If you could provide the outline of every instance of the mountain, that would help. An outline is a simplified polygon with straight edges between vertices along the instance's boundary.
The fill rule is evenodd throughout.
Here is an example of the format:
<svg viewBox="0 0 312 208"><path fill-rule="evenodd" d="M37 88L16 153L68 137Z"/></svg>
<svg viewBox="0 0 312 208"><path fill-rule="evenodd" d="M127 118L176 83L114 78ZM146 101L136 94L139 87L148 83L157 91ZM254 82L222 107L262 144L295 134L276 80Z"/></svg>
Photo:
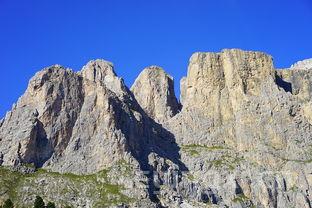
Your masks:
<svg viewBox="0 0 312 208"><path fill-rule="evenodd" d="M130 89L124 83L116 74L112 63L102 60L89 61L78 73L58 65L48 67L37 73L30 81L25 93L0 122L0 203L8 198L15 202L17 207L30 207L38 194L48 201L54 201L59 208L68 205L75 207L264 207L301 207L312 208L312 137L311 64L311 60L306 60L296 63L288 69L274 69L272 57L262 52L244 51L237 49L226 49L218 53L194 53L190 58L187 76L181 79L181 92L180 101L175 97L173 79L161 67L153 66L145 68Z"/></svg>

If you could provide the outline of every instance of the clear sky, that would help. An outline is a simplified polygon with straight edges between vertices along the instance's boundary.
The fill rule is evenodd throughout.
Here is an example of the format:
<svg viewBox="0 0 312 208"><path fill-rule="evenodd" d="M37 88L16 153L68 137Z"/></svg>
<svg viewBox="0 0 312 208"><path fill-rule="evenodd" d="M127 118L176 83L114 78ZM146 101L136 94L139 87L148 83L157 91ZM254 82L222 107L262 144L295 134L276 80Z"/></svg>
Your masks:
<svg viewBox="0 0 312 208"><path fill-rule="evenodd" d="M275 67L287 67L299 60L312 57L312 0L306 0L26 0L0 0L0 59L1 63L0 90L0 117L4 114L25 90L29 80L35 72L49 65L60 64L78 71L91 59L102 58L114 63L117 74L125 79L126 84L130 87L134 80L144 67L151 65L159 65L175 78L176 93L179 93L179 79L186 74L188 61L191 54L197 51L219 51L224 48L240 48L248 50L258 50L266 52L274 56Z"/></svg>

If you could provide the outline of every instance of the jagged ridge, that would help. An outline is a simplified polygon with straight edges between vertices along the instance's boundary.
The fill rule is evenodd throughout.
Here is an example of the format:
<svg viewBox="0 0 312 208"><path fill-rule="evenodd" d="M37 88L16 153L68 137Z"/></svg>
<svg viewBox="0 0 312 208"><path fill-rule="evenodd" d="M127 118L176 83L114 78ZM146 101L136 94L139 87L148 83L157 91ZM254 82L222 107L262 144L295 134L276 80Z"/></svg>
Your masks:
<svg viewBox="0 0 312 208"><path fill-rule="evenodd" d="M124 180L130 180L133 184L123 192L132 198L138 198L132 202L126 202L131 206L167 206L171 207L190 206L200 207L210 203L220 206L241 207L281 207L290 206L311 207L311 198L310 194L312 150L310 86L310 72L306 67L302 71L302 64L295 65L289 70L275 70L271 56L260 52L244 51L236 49L226 49L219 53L196 53L191 56L187 77L181 80L181 107L174 94L173 79L160 67L152 66L143 70L129 91L114 71L112 63L102 60L91 61L78 73L57 65L44 69L32 78L24 95L0 123L0 165L17 167L32 163L37 167L59 172L69 172L79 174L92 174L108 168L113 168L122 161L126 161L139 175L114 181L118 184L129 184ZM67 199L75 206L97 207L92 203L93 197L81 196L80 200ZM81 202L85 200L92 200L88 205ZM146 188L134 188L141 187L144 183L148 184ZM137 191L126 191L132 189Z"/></svg>

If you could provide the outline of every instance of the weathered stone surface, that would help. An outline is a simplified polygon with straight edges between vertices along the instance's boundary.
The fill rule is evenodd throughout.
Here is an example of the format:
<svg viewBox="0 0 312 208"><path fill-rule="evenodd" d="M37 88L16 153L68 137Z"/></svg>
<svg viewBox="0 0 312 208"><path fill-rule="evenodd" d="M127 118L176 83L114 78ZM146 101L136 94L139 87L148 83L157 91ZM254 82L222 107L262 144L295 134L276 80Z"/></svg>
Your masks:
<svg viewBox="0 0 312 208"><path fill-rule="evenodd" d="M1 164L5 166L15 166L14 170L19 170L31 163L38 168L42 167L50 171L56 171L61 173L92 174L117 165L121 161L125 161L142 174L142 182L138 181L133 178L120 180L119 184L126 185L128 180L135 180L131 183L147 184L147 188L136 190L139 195L145 194L145 200L157 202L154 192L153 184L147 180L153 176L153 168L148 162L148 157L152 152L175 163L179 163L178 147L174 144L173 136L146 114L137 102L130 91L124 84L122 79L117 77L111 64L102 60L88 62L81 72L75 73L58 65L49 67L38 73L32 78L26 92L1 122L0 139ZM72 203L78 207L83 206L76 201ZM143 171L149 171L146 177ZM127 192L128 196L134 192ZM93 207L89 204L84 206Z"/></svg>
<svg viewBox="0 0 312 208"><path fill-rule="evenodd" d="M79 74L81 75L82 83L82 87L84 95L83 100L79 114L74 124L70 140L65 151L61 157L52 157L47 166L51 166L53 170L61 171L67 171L79 173L92 173L108 167L115 162L123 158L132 147L136 146L138 151L140 151L141 140L145 137L140 131L142 124L142 120L136 120L143 116L129 105L134 105L131 100L122 79L118 78L113 70L112 64L102 60L96 60L88 63Z"/></svg>
<svg viewBox="0 0 312 208"><path fill-rule="evenodd" d="M179 104L175 96L173 78L166 73L162 68L155 66L151 66L146 68L145 68L135 81L131 89L136 99L141 106L147 114L157 122L163 123L175 115L179 112Z"/></svg>
<svg viewBox="0 0 312 208"><path fill-rule="evenodd" d="M308 59L306 60L297 62L297 63L291 66L291 68L287 69L277 70L277 76L281 78L283 81L283 85L286 90L290 92L299 100L304 116L308 119L311 124L312 122L312 104L311 100L312 96L312 91L311 87L312 81L312 59Z"/></svg>
<svg viewBox="0 0 312 208"><path fill-rule="evenodd" d="M308 59L300 61L292 65L290 69L305 70L307 70L312 69L312 58L310 59Z"/></svg>
<svg viewBox="0 0 312 208"><path fill-rule="evenodd" d="M144 138L140 129L143 122L135 120L143 116L130 106L134 102L128 92L121 79L115 75L111 64L102 60L96 60L88 63L78 74L59 66L49 67L38 73L31 79L28 89L11 111L7 114L1 127L0 136L3 143L0 150L3 154L3 165L13 165L20 162L25 163L33 163L38 167L45 166L62 172L89 173L98 171L108 166L113 162L121 159L132 146L138 147L141 143L140 139Z"/></svg>
<svg viewBox="0 0 312 208"><path fill-rule="evenodd" d="M1 141L0 150L4 155L4 165L13 165L20 162L33 163L37 166L41 166L50 158L53 153L57 155L62 153L66 147L70 139L73 126L76 120L82 104L82 96L81 79L73 72L57 65L47 68L39 72L30 80L29 85L25 93L7 114L4 119L3 123L0 130L0 139Z"/></svg>
<svg viewBox="0 0 312 208"><path fill-rule="evenodd" d="M181 155L183 161L197 182L201 182L201 188L205 189L215 187L215 194L223 199L217 202L219 205L223 203L232 207L255 205L259 207L282 207L286 204L298 204L297 198L292 198L282 191L280 187L274 185L276 174L286 175L296 173L302 173L303 178L308 177L310 173L305 171L311 166L311 126L304 110L298 101L304 99L290 93L285 87L287 80L283 80L273 68L272 58L264 53L256 52L249 52L234 49L225 50L220 53L196 53L191 57L187 77L183 79L181 84L182 88L183 106L182 111L166 123L166 128L174 134L178 144L182 147ZM244 182L240 185L241 193L235 193L237 181L244 176L248 182ZM300 199L300 203L309 206L310 200ZM263 182L264 175L273 182ZM289 184L291 180L288 176L284 183ZM307 189L303 188L297 191L303 193ZM297 85L301 89L307 86L304 82L302 87ZM272 195L281 197L278 201ZM307 198L310 196L304 193L303 198ZM292 168L297 162L296 169Z"/></svg>
<svg viewBox="0 0 312 208"><path fill-rule="evenodd" d="M148 67L139 76L130 90L116 74L111 63L103 60L90 61L81 71L76 73L57 65L45 69L37 73L31 80L25 93L0 122L0 166L10 166L13 171L25 172L33 167L29 163L53 172L42 172L29 173L28 180L14 172L14 178L4 177L9 171L0 167L0 202L9 197L31 204L35 195L40 194L50 200L56 201L60 207L66 202L76 207L157 207L161 206L174 207L207 207L207 203L213 207L311 207L312 163L312 113L310 60L300 62L289 69L275 70L271 56L260 52L244 51L236 49L226 49L219 53L194 53L190 59L187 76L181 80L181 110L174 93L172 78L159 67ZM63 175L55 172L75 173L80 175ZM63 194L53 187L59 187L68 194ZM33 189L29 182L35 184ZM18 193L18 197L11 194Z"/></svg>
<svg viewBox="0 0 312 208"><path fill-rule="evenodd" d="M113 92L122 100L123 96L127 95L127 88L124 84L122 78L117 77L113 67L113 64L107 61L99 59L96 60L93 60L87 63L80 72L77 72L85 79L83 80L88 80L95 83L100 83L104 84L106 88Z"/></svg>

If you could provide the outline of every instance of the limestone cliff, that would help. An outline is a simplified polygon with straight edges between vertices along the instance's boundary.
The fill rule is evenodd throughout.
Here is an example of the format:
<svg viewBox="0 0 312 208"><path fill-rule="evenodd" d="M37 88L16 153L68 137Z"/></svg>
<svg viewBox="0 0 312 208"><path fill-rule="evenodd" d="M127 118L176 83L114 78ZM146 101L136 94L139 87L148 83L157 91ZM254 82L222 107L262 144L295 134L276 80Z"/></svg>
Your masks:
<svg viewBox="0 0 312 208"><path fill-rule="evenodd" d="M181 89L180 104L175 97L172 78L160 67L152 66L143 70L130 90L116 74L112 63L102 60L91 61L77 73L58 65L46 68L36 74L30 81L26 92L0 122L0 197L0 202L9 197L16 201L18 207L32 204L35 195L39 194L50 200L55 201L58 206L71 205L75 207L206 207L210 205L214 207L302 207L311 208L312 160L312 142L311 61L307 60L295 64L289 69L278 70L274 68L272 57L262 52L244 51L237 49L226 49L218 53L196 53L191 56L187 74L181 81ZM37 169L34 173L28 166L32 166Z"/></svg>
<svg viewBox="0 0 312 208"><path fill-rule="evenodd" d="M310 207L311 196L305 193L310 191L311 177L310 173L311 165L311 125L306 112L309 108L301 105L303 97L291 93L294 87L303 92L308 85L308 71L302 80L307 80L299 84L291 85L278 74L283 73L274 69L271 57L263 53L232 49L225 50L220 53L196 53L191 57L187 77L182 79L182 111L166 124L166 128L174 134L177 142L182 148L181 154L182 159L197 182L212 189L215 188L215 193L220 193L223 200L231 207L237 207L234 196L238 189L240 194L245 196L243 207L249 207L253 205L260 207L268 207L301 206ZM301 190L295 194L290 192L286 187L293 187L296 180ZM291 73L289 80L296 79ZM306 182L299 182L301 176Z"/></svg>
<svg viewBox="0 0 312 208"><path fill-rule="evenodd" d="M140 74L131 88L131 92L132 91L136 99L141 106L147 114L157 122L163 123L178 113L179 109L179 104L175 96L173 80L162 68L155 66L151 66L144 69L141 74Z"/></svg>

